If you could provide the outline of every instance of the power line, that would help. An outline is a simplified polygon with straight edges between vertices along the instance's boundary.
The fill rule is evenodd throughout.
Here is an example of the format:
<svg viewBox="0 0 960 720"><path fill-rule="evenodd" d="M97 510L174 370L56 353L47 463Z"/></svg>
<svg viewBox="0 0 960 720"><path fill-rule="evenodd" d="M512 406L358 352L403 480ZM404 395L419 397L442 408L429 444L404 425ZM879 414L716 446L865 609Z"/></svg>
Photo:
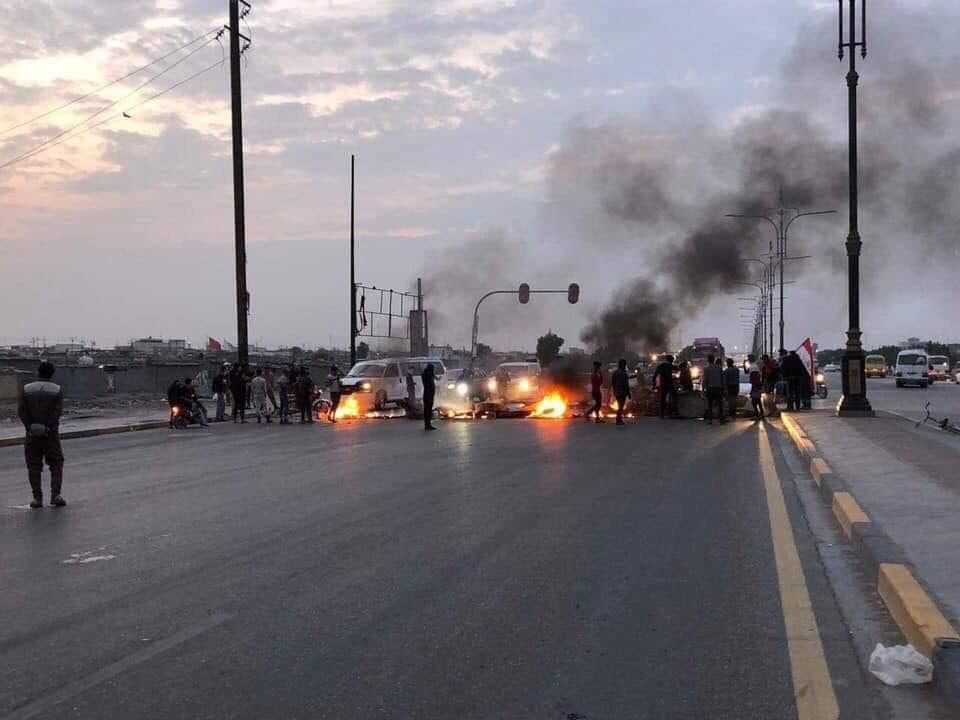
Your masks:
<svg viewBox="0 0 960 720"><path fill-rule="evenodd" d="M204 43L168 67L142 83L133 90L114 101L107 104L80 122L62 131L34 147L17 156L0 166L2 169L21 160L33 156L47 147L55 146L60 139L77 129L85 125L111 108L127 99L175 68L206 47L223 33L221 29L216 36L210 38ZM97 127L103 123L97 123L92 127ZM83 133L77 133L74 137Z"/></svg>
<svg viewBox="0 0 960 720"><path fill-rule="evenodd" d="M220 60L165 89L134 104L122 111L100 121L75 134L62 138L55 142L37 148L0 165L1 170L20 162L31 158L67 141L72 140L124 115L130 111L142 106L149 102L166 94L194 79L224 64L225 60Z"/></svg>
<svg viewBox="0 0 960 720"><path fill-rule="evenodd" d="M70 101L11 127L0 131L0 137L51 115L98 94L103 91L143 71L185 49L207 36L217 32L217 30L211 30L194 38L188 42L149 63L129 72L125 75L95 89Z"/></svg>

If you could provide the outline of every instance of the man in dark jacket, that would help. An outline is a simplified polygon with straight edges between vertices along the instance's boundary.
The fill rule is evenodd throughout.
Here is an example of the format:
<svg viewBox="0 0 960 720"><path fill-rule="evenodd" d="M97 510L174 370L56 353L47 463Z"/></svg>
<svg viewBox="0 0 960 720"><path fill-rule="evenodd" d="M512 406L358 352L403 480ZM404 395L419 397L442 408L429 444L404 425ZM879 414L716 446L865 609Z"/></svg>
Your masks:
<svg viewBox="0 0 960 720"><path fill-rule="evenodd" d="M18 415L26 430L25 455L29 481L33 496L30 507L36 509L43 507L42 472L44 460L50 471L51 506L62 507L67 505L61 494L64 460L59 434L59 423L63 409L63 393L61 387L51 381L55 369L52 363L43 360L38 369L39 381L27 384L24 389L18 405Z"/></svg>
<svg viewBox="0 0 960 720"><path fill-rule="evenodd" d="M673 373L674 369L673 363L674 359L672 355L665 355L663 360L657 367L654 374L653 381L654 386L658 393L660 418L664 419L667 412L674 416L675 412L676 393L675 389Z"/></svg>
<svg viewBox="0 0 960 720"><path fill-rule="evenodd" d="M300 411L300 424L306 424L313 423L313 417L312 404L315 385L308 368L302 366L299 370L296 391L297 404Z"/></svg>
<svg viewBox="0 0 960 720"><path fill-rule="evenodd" d="M238 422L238 417L241 423L246 423L245 417L246 399L246 379L242 369L239 365L234 365L230 372L229 378L229 382L232 399L232 418L234 423Z"/></svg>
<svg viewBox="0 0 960 720"><path fill-rule="evenodd" d="M593 415L596 423L603 423L602 412L602 392L604 384L602 369L602 364L598 361L593 362L593 371L591 375L591 397L593 401L593 407L587 414L586 419L588 423L591 419L591 415Z"/></svg>
<svg viewBox="0 0 960 720"><path fill-rule="evenodd" d="M737 403L739 395L740 377L740 369L735 367L733 358L727 358L724 372L724 376L726 391L727 411L731 420L735 420L737 412Z"/></svg>
<svg viewBox="0 0 960 720"><path fill-rule="evenodd" d="M425 430L430 431L438 429L432 423L433 408L436 388L435 371L432 363L427 363L421 377L423 390L422 392Z"/></svg>
<svg viewBox="0 0 960 720"><path fill-rule="evenodd" d="M616 420L616 425L624 425L623 416L624 409L627 401L631 396L629 385L629 376L626 369L626 360L621 358L618 362L618 366L611 376L611 389L617 403Z"/></svg>
<svg viewBox="0 0 960 720"><path fill-rule="evenodd" d="M799 410L802 402L801 397L801 385L803 378L807 373L802 361L796 351L792 351L787 354L781 356L781 368L783 376L787 384L787 411Z"/></svg>

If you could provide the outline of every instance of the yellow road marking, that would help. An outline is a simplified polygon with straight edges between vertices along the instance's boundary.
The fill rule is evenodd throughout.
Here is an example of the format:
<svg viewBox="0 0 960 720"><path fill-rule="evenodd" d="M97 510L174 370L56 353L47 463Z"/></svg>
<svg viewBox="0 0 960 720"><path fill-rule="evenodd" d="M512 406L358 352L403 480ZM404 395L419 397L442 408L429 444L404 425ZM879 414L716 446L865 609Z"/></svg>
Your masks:
<svg viewBox="0 0 960 720"><path fill-rule="evenodd" d="M795 699L799 720L836 720L839 716L839 710L810 598L794 538L779 478L776 471L768 432L763 427L759 437L760 462L764 481L781 600L789 652Z"/></svg>

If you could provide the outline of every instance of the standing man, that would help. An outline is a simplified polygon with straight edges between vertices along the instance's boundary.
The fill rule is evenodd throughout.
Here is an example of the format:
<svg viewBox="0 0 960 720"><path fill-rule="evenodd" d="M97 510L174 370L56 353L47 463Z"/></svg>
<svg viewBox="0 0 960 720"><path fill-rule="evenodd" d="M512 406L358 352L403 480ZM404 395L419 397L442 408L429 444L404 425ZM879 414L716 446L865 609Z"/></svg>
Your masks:
<svg viewBox="0 0 960 720"><path fill-rule="evenodd" d="M306 367L301 367L298 372L297 388L296 392L297 402L300 412L300 424L313 424L312 399L315 386L309 371Z"/></svg>
<svg viewBox="0 0 960 720"><path fill-rule="evenodd" d="M755 356L752 354L748 356L748 370L751 387L750 396L754 420L762 420L764 416L762 401L763 386L762 373L755 360Z"/></svg>
<svg viewBox="0 0 960 720"><path fill-rule="evenodd" d="M406 393L407 398L406 403L406 417L409 419L415 419L416 407L416 390L415 379L411 368L407 366L405 379Z"/></svg>
<svg viewBox="0 0 960 720"><path fill-rule="evenodd" d="M594 404L592 408L588 413L586 417L587 422L591 420L591 415L595 415L595 423L601 423L605 421L602 418L602 393L604 382L603 383L602 364L598 361L594 361L593 366L593 371L591 377L591 396Z"/></svg>
<svg viewBox="0 0 960 720"><path fill-rule="evenodd" d="M232 399L232 421L237 424L239 418L241 423L246 423L245 417L246 399L246 380L243 371L239 365L234 365L231 369L229 377L229 382Z"/></svg>
<svg viewBox="0 0 960 720"><path fill-rule="evenodd" d="M663 360L657 367L654 374L653 383L658 392L659 410L661 419L665 419L665 413L669 410L671 416L675 415L676 393L674 385L673 370L673 356L668 354L664 356Z"/></svg>
<svg viewBox="0 0 960 720"><path fill-rule="evenodd" d="M616 421L616 425L620 426L625 425L623 418L624 409L627 401L631 396L629 385L629 376L626 369L627 364L625 359L619 359L617 368L612 375L611 380L611 388L617 402Z"/></svg>
<svg viewBox="0 0 960 720"><path fill-rule="evenodd" d="M25 428L26 436L24 448L29 481L33 497L30 507L34 509L43 508L42 469L45 459L50 471L51 506L64 507L66 503L61 494L64 459L59 436L59 423L63 409L63 392L59 385L51 381L55 369L52 363L43 360L38 367L39 381L27 384L24 389L18 405L18 415Z"/></svg>
<svg viewBox="0 0 960 720"><path fill-rule="evenodd" d="M735 421L737 410L737 401L739 396L740 374L740 370L735 366L732 358L727 358L726 363L727 366L724 371L724 377L726 389L726 398L728 405L728 413L731 420Z"/></svg>
<svg viewBox="0 0 960 720"><path fill-rule="evenodd" d="M788 355L785 350L781 350L781 371L787 385L787 411L799 410L801 406L801 383L806 371L796 351L791 351Z"/></svg>
<svg viewBox="0 0 960 720"><path fill-rule="evenodd" d="M340 402L341 394L341 384L340 380L342 373L335 364L332 364L328 374L326 383L331 399L331 407L329 413L329 418L332 423L336 423L336 413Z"/></svg>
<svg viewBox="0 0 960 720"><path fill-rule="evenodd" d="M275 392L275 386L274 373L272 367L268 366L264 369L264 378L266 382L266 395L268 402L268 417L272 416L273 412L278 410L277 400Z"/></svg>
<svg viewBox="0 0 960 720"><path fill-rule="evenodd" d="M279 395L279 404L280 424L289 424L289 398L290 386L289 379L285 371L281 366L280 373L276 379L277 391Z"/></svg>
<svg viewBox="0 0 960 720"><path fill-rule="evenodd" d="M425 430L430 431L438 429L432 423L433 407L436 387L434 367L432 363L427 363L421 377L423 389L423 402L424 422Z"/></svg>
<svg viewBox="0 0 960 720"><path fill-rule="evenodd" d="M216 402L216 407L215 422L221 422L225 421L225 417L226 395L228 387L227 377L225 371L225 366L221 366L213 380L211 388L215 396Z"/></svg>
<svg viewBox="0 0 960 720"><path fill-rule="evenodd" d="M724 401L725 380L723 369L711 353L707 358L707 366L705 367L702 381L707 403L705 418L708 424L713 425L713 407L717 405L719 412L719 419L721 424L725 424Z"/></svg>
<svg viewBox="0 0 960 720"><path fill-rule="evenodd" d="M255 376L251 382L251 393L253 409L256 413L257 419L257 423L261 424L261 417L265 416L266 422L270 424L271 420L270 414L267 408L267 384L261 367L257 367Z"/></svg>

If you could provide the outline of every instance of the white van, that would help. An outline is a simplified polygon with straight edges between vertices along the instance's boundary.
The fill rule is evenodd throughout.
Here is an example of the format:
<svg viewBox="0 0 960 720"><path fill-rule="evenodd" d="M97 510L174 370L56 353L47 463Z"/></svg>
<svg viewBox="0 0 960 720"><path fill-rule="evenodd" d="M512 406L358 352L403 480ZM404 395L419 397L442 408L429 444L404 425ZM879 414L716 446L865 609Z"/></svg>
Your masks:
<svg viewBox="0 0 960 720"><path fill-rule="evenodd" d="M357 394L363 410L375 409L380 411L389 404L404 406L407 398L406 377L408 369L412 371L415 381L417 398L422 397L421 375L428 361L433 363L437 380L437 388L441 386L445 371L442 361L432 358L387 358L375 360L368 360L357 363L341 381L341 392L345 395Z"/></svg>
<svg viewBox="0 0 960 720"><path fill-rule="evenodd" d="M928 356L926 351L922 349L909 349L898 352L894 374L896 386L899 388L909 384L913 384L925 389L929 386Z"/></svg>

